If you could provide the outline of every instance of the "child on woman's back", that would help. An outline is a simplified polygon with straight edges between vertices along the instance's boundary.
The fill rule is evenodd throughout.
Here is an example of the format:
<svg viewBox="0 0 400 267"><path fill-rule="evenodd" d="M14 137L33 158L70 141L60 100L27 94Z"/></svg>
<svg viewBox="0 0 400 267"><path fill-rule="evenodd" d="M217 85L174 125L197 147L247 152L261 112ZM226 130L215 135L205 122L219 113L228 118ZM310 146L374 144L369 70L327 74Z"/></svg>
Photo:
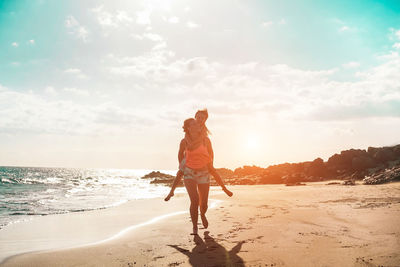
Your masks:
<svg viewBox="0 0 400 267"><path fill-rule="evenodd" d="M164 200L167 201L174 195L174 191L176 187L180 181L183 175L184 164L185 164L184 152L189 139L187 135L185 135L185 139L182 140L178 155L178 159L180 163L179 169L177 173L176 177L173 182L170 192ZM222 180L220 176L215 169L213 165L213 152L211 148L210 155L210 162L207 166L208 172L215 178L216 182L220 185L222 189L227 195L231 197L233 193L227 189ZM205 108L205 110L198 110L195 115L196 122L198 123L201 129L201 134L203 138L208 138L209 131L206 126L205 123L208 117L208 112ZM186 140L186 142L182 141Z"/></svg>

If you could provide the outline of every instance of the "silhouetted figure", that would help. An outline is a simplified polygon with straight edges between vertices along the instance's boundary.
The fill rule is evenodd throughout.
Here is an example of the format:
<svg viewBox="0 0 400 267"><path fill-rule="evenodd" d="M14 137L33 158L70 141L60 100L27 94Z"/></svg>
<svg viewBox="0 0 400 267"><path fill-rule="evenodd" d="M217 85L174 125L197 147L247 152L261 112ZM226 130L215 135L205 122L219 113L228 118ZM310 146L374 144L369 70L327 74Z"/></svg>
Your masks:
<svg viewBox="0 0 400 267"><path fill-rule="evenodd" d="M185 134L185 138L181 140L178 155L178 160L180 164L178 173L172 185L171 190L165 200L166 202L174 195L174 191L177 185L183 176L184 180L184 184L190 198L190 215L193 226L193 230L192 234L197 235L198 229L198 225L197 227L199 207L201 220L204 228L208 228L208 221L206 217L206 213L208 208L208 198L210 182L210 172L214 176L217 182L228 196L232 196L232 192L227 189L223 183L222 179L216 171L212 164L214 155L211 142L208 136L208 130L205 125L208 114L206 110L196 112L196 119L190 118L184 121L183 127Z"/></svg>
<svg viewBox="0 0 400 267"><path fill-rule="evenodd" d="M180 149L178 156L179 164L180 164L180 168L177 173L172 185L169 193L165 199L165 201L169 201L172 196L174 196L174 192L177 186L181 180L184 174L183 172L183 168L185 164L184 157L184 150ZM230 197L234 194L231 191L227 189L223 182L222 178L220 176L217 172L213 165L213 160L214 156L212 148L211 151L209 151L211 159L207 166L209 173L214 177L216 181L221 187L224 192ZM198 110L195 115L195 120L199 125L202 136L207 138L210 133L205 123L208 118L208 113L207 108L203 110ZM186 132L185 139L190 138Z"/></svg>
<svg viewBox="0 0 400 267"><path fill-rule="evenodd" d="M216 242L214 238L210 236L208 230L204 234L204 241L200 236L196 235L194 237L194 241L196 245L191 252L176 245L169 245L185 255L189 258L189 263L193 266L197 267L204 266L227 266L244 267L244 260L237 255L240 251L244 241L239 242L238 244L229 251L228 251L222 246Z"/></svg>

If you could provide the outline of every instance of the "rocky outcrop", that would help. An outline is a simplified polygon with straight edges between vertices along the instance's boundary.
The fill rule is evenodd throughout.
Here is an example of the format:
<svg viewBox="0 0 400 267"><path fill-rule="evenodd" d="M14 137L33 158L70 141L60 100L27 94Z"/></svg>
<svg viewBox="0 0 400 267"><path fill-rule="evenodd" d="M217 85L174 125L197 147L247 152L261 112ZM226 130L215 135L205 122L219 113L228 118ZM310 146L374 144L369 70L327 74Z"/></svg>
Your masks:
<svg viewBox="0 0 400 267"><path fill-rule="evenodd" d="M140 178L144 179L151 179L153 180L149 182L152 184L172 184L173 180L174 180L175 176L159 172L160 171L154 171L146 175ZM182 186L183 185L182 183L178 186Z"/></svg>
<svg viewBox="0 0 400 267"><path fill-rule="evenodd" d="M168 174L162 173L159 171L153 171L148 174L147 174L140 178L145 179L152 179L156 178L165 179L172 179L175 177L173 176Z"/></svg>
<svg viewBox="0 0 400 267"><path fill-rule="evenodd" d="M238 168L235 169L233 174L238 176L255 175L260 175L264 170L265 169L257 166L252 165L254 166L245 166Z"/></svg>
<svg viewBox="0 0 400 267"><path fill-rule="evenodd" d="M398 165L390 168L384 169L384 170L367 177L363 179L363 183L368 185L379 184L400 180L400 164Z"/></svg>
<svg viewBox="0 0 400 267"><path fill-rule="evenodd" d="M366 150L360 149L355 149L345 150L330 157L327 162L320 158L310 161L298 163L286 163L270 166L266 168L255 166L245 166L238 168L233 171L225 168L216 169L219 174L227 184L239 185L248 184L277 184L298 185L304 182L312 182L336 179L345 181L344 184L356 184L355 181L359 180L363 180L365 184L374 184L392 181L397 179L400 166L400 145L389 147L370 147ZM152 183L172 184L174 176L157 172L152 172L142 178L153 178ZM215 180L211 178L211 185L216 185Z"/></svg>

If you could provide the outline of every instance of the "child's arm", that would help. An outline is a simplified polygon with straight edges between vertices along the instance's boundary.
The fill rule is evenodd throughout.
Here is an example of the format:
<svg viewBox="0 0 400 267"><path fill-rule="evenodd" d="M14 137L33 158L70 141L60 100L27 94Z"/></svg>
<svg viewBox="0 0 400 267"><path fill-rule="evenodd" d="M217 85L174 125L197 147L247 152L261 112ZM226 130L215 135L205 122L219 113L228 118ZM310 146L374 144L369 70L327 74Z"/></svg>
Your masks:
<svg viewBox="0 0 400 267"><path fill-rule="evenodd" d="M180 182L183 175L183 173L180 169L177 173L176 177L175 178L171 187L171 189L168 195L164 200L167 201L173 196L174 196L174 191L176 188L179 182Z"/></svg>
<svg viewBox="0 0 400 267"><path fill-rule="evenodd" d="M178 154L178 160L179 164L181 163L184 157L184 153L186 148L186 143L185 139L182 139L180 143Z"/></svg>

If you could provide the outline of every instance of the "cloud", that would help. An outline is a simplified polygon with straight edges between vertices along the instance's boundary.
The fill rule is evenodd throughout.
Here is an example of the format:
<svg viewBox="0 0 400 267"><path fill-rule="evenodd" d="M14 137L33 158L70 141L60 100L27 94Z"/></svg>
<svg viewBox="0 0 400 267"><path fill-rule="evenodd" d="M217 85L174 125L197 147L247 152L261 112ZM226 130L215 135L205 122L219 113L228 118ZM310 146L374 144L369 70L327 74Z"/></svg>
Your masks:
<svg viewBox="0 0 400 267"><path fill-rule="evenodd" d="M44 92L51 95L55 95L56 93L56 89L55 91L54 87L50 86L47 86L44 90L46 91Z"/></svg>
<svg viewBox="0 0 400 267"><path fill-rule="evenodd" d="M400 30L398 30L396 31L395 32L396 37L400 40Z"/></svg>
<svg viewBox="0 0 400 267"><path fill-rule="evenodd" d="M66 18L64 23L67 28L73 28L77 26L79 26L79 24L77 20L72 16L70 15L71 16L67 16L67 18Z"/></svg>
<svg viewBox="0 0 400 267"><path fill-rule="evenodd" d="M170 23L175 24L179 23L180 19L178 17L174 16L167 19L169 20L166 20Z"/></svg>
<svg viewBox="0 0 400 267"><path fill-rule="evenodd" d="M11 45L14 47L18 47L19 45L17 42L13 42Z"/></svg>
<svg viewBox="0 0 400 267"><path fill-rule="evenodd" d="M265 21L267 22L263 22L261 25L265 28L267 28L274 24L274 22L272 21Z"/></svg>
<svg viewBox="0 0 400 267"><path fill-rule="evenodd" d="M151 114L148 110L138 111L131 108L121 108L114 103L110 102L97 104L92 106L80 104L75 101L63 100L49 98L33 93L14 91L4 87L0 86L0 116L3 118L0 121L0 133L19 134L38 134L73 135L89 135L118 134L131 133L140 129L153 125L155 121L147 114ZM76 88L65 88L66 92L79 94L83 91ZM50 86L45 89L53 91Z"/></svg>
<svg viewBox="0 0 400 267"><path fill-rule="evenodd" d="M178 17L174 16L173 17L165 18L163 19L169 23L174 24L175 24L179 23L180 19Z"/></svg>
<svg viewBox="0 0 400 267"><path fill-rule="evenodd" d="M67 69L63 72L67 73L78 74L82 73L80 69L74 68L69 68L71 69Z"/></svg>
<svg viewBox="0 0 400 267"><path fill-rule="evenodd" d="M147 9L145 10L141 10L143 11L136 12L136 23L142 25L149 25L151 24L151 20L150 18L152 11L151 9Z"/></svg>
<svg viewBox="0 0 400 267"><path fill-rule="evenodd" d="M396 49L400 49L400 43L394 43L392 47Z"/></svg>
<svg viewBox="0 0 400 267"><path fill-rule="evenodd" d="M64 91L70 93L80 96L89 96L89 92L85 90L74 88L64 88Z"/></svg>
<svg viewBox="0 0 400 267"><path fill-rule="evenodd" d="M286 25L287 22L286 21L284 18L281 18L280 20L276 22L272 21L265 21L261 23L261 26L265 28L269 28L273 26L271 25Z"/></svg>
<svg viewBox="0 0 400 267"><path fill-rule="evenodd" d="M350 26L345 22L344 21L337 18L333 18L335 19L330 19L330 20L334 25L335 23L335 27L338 27L337 30L340 33L350 32L354 32L358 30L357 29L356 27L352 27Z"/></svg>
<svg viewBox="0 0 400 267"><path fill-rule="evenodd" d="M30 41L29 39L29 44L34 45L35 44L35 40L31 39Z"/></svg>
<svg viewBox="0 0 400 267"><path fill-rule="evenodd" d="M91 10L95 15L98 22L101 26L110 27L117 27L121 25L122 24L129 25L133 22L133 18L129 16L127 12L123 11L118 11L114 14L105 10L104 5L101 5Z"/></svg>
<svg viewBox="0 0 400 267"><path fill-rule="evenodd" d="M152 50L163 50L167 47L167 43L163 41L164 42L160 42L153 47Z"/></svg>
<svg viewBox="0 0 400 267"><path fill-rule="evenodd" d="M241 64L231 64L215 61L206 57L182 58L177 58L166 50L150 52L138 57L120 57L113 55L106 60L110 73L128 80L137 82L143 85L143 90L157 90L163 88L162 92L155 91L164 98L185 94L185 103L196 103L220 109L229 106L239 106L249 114L256 116L263 114L290 121L307 120L347 120L377 117L399 117L398 113L400 74L400 58L398 53L392 53L381 58L381 64L373 68L357 72L357 81L336 81L333 76L340 68L320 70L304 70L283 64L267 65L261 62L249 62ZM361 65L357 62L349 62L342 65L344 69L357 68ZM229 111L225 116L231 116Z"/></svg>
<svg viewBox="0 0 400 267"><path fill-rule="evenodd" d="M346 63L342 65L344 68L349 69L353 68L357 68L361 65L359 64L361 63L352 61L347 63Z"/></svg>
<svg viewBox="0 0 400 267"><path fill-rule="evenodd" d="M186 23L186 25L189 29L190 28L194 29L200 27L200 25L195 23L191 21L190 21Z"/></svg>
<svg viewBox="0 0 400 267"><path fill-rule="evenodd" d="M166 125L180 126L181 120L196 109L207 107L215 114L216 119L234 123L240 118L268 119L289 122L301 122L338 121L349 122L374 118L400 118L400 56L395 53L382 57L380 65L360 72L357 81L335 81L332 76L339 69L313 70L305 70L282 64L268 65L261 62L251 62L236 64L221 62L204 57L181 58L166 50L149 51L141 56L127 57L111 54L102 59L103 67L120 82L126 81L130 88L123 92L124 97L139 96L134 91L149 92L168 104L163 104L156 99L150 105L160 105L163 114L176 114L171 118L164 118ZM111 97L99 100L95 105L85 105L73 100L78 100L84 97L95 99L95 93L76 87L69 87L56 91L51 85L44 89L46 93L41 96L34 93L20 93L0 86L0 116L5 119L0 120L0 131L9 133L24 132L90 135L114 131L127 133L133 129L159 121L159 111L149 111L146 106L140 108L123 106ZM63 71L69 75L79 75L82 71L77 68L70 68ZM58 96L63 94L67 96L60 101Z"/></svg>
<svg viewBox="0 0 400 267"><path fill-rule="evenodd" d="M79 24L79 23L76 19L76 18L71 15L67 16L64 22L65 27L69 30L69 34L73 35L74 36L79 39L80 39L84 42L88 42L88 37L89 33L87 29Z"/></svg>
<svg viewBox="0 0 400 267"><path fill-rule="evenodd" d="M112 54L108 55L106 59L111 66L109 69L111 74L121 75L126 77L133 76L141 78L149 78L149 76L152 76L164 69L166 62L170 56L172 55L165 51L156 51L152 52L149 52L141 56L133 57L119 57Z"/></svg>
<svg viewBox="0 0 400 267"><path fill-rule="evenodd" d="M360 119L368 118L391 117L396 117L400 118L400 98L387 101L370 102L362 103L358 105L349 105L337 104L333 106L326 106L320 107L312 112L310 115L312 119L313 118L317 120L328 120L342 121Z"/></svg>
<svg viewBox="0 0 400 267"><path fill-rule="evenodd" d="M81 79L85 79L89 77L83 73L80 69L76 68L70 68L65 70L64 69L64 73L71 74L69 75L74 75L79 78Z"/></svg>
<svg viewBox="0 0 400 267"><path fill-rule="evenodd" d="M341 27L337 30L340 32L345 32L350 30L350 28L349 27L344 25L344 26Z"/></svg>
<svg viewBox="0 0 400 267"><path fill-rule="evenodd" d="M163 40L163 37L157 34L151 33L145 33L144 32L143 37L148 39L152 41L158 42Z"/></svg>

